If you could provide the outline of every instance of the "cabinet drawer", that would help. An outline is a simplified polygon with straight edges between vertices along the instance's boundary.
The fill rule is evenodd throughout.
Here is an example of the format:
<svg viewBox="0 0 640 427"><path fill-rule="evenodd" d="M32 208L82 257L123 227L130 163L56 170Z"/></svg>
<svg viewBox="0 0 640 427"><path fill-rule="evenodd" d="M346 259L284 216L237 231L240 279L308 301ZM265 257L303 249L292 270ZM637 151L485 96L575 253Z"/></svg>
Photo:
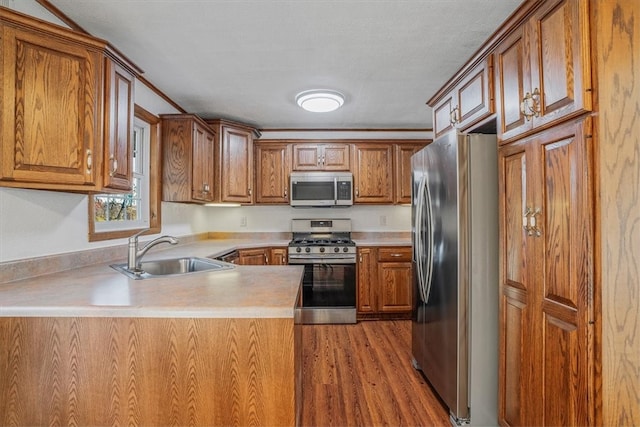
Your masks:
<svg viewBox="0 0 640 427"><path fill-rule="evenodd" d="M410 262L412 257L412 251L411 247L384 247L378 249L378 262Z"/></svg>

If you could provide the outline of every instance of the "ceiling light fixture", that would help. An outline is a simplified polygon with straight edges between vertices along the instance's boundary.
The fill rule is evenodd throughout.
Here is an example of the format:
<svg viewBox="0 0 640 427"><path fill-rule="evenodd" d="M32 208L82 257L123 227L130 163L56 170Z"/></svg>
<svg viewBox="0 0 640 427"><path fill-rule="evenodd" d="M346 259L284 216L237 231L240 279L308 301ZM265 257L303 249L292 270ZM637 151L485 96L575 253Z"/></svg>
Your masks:
<svg viewBox="0 0 640 427"><path fill-rule="evenodd" d="M296 97L297 104L304 109L311 112L328 112L333 111L341 107L344 102L344 95L338 92L331 90L317 89L300 92Z"/></svg>

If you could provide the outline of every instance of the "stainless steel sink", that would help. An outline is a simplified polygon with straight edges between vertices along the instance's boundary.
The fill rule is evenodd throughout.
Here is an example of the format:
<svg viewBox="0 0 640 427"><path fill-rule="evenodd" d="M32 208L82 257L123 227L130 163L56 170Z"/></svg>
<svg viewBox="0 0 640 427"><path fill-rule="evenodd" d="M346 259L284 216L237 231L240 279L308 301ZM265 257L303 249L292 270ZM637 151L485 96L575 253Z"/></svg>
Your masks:
<svg viewBox="0 0 640 427"><path fill-rule="evenodd" d="M140 262L140 270L132 270L128 269L127 263L110 265L112 268L134 279L144 279L156 277L176 276L207 271L221 271L236 268L233 264L226 263L221 261L206 258L190 257L154 260Z"/></svg>

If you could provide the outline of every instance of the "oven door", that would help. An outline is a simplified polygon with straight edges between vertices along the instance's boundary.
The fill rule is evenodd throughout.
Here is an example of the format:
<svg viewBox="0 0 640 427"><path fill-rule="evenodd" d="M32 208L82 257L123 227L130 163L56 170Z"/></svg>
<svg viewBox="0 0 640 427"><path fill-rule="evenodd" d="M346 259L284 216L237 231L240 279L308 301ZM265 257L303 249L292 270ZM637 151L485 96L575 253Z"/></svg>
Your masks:
<svg viewBox="0 0 640 427"><path fill-rule="evenodd" d="M302 311L302 321L307 324L346 323L356 323L356 263L331 263L317 262L304 264Z"/></svg>

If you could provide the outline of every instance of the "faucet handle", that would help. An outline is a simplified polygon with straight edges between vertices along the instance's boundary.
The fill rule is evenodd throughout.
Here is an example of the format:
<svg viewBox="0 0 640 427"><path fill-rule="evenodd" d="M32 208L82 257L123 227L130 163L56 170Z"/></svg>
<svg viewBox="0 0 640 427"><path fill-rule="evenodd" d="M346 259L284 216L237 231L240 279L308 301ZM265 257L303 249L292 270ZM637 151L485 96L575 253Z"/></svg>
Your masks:
<svg viewBox="0 0 640 427"><path fill-rule="evenodd" d="M143 229L133 235L129 237L129 242L137 242L138 237L148 231L147 229Z"/></svg>

